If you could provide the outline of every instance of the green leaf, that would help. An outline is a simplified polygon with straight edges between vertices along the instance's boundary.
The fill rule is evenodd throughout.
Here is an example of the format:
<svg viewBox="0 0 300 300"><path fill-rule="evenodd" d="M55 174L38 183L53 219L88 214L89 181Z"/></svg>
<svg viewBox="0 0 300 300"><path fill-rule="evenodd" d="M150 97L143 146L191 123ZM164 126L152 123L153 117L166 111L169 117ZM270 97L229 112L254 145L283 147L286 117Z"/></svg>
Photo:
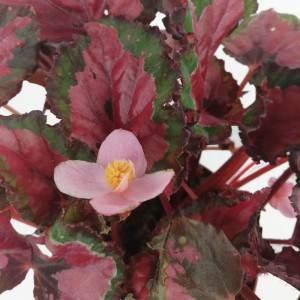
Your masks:
<svg viewBox="0 0 300 300"><path fill-rule="evenodd" d="M181 100L185 108L195 110L196 106L194 101L191 96L190 91L191 93L191 87L190 78L192 73L196 68L198 64L198 60L194 48L183 53L180 57L180 69L182 73L183 79L183 87L180 93L181 97Z"/></svg>
<svg viewBox="0 0 300 300"><path fill-rule="evenodd" d="M255 14L258 8L258 5L257 0L244 0L244 20L250 19L251 15Z"/></svg>
<svg viewBox="0 0 300 300"><path fill-rule="evenodd" d="M194 32L193 28L192 13L191 15L190 5L190 1L192 2L195 7L195 12L198 19L201 15L205 7L211 4L212 0L189 0L186 10L186 15L184 21L184 29L186 33Z"/></svg>
<svg viewBox="0 0 300 300"><path fill-rule="evenodd" d="M149 299L154 300L188 299L191 300L198 299L215 300L234 299L240 290L243 278L243 272L241 266L240 257L237 251L222 232L217 232L212 226L196 221L190 220L183 216L176 216L168 224L164 224L164 228L160 234L154 238L151 244L152 248L158 251L160 255L159 269L155 278L152 283Z"/></svg>

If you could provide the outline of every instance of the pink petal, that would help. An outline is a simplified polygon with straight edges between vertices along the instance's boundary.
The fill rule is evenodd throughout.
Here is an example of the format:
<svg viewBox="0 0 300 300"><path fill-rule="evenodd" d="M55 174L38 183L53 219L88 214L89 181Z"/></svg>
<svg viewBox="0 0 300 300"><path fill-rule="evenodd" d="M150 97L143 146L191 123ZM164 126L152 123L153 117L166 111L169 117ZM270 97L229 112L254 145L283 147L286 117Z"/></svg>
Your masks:
<svg viewBox="0 0 300 300"><path fill-rule="evenodd" d="M162 193L169 183L174 175L174 170L165 170L163 171L159 171L151 174L147 174L142 177L134 179L132 183L130 184L128 188L123 194L126 199L137 202L141 202L152 199Z"/></svg>
<svg viewBox="0 0 300 300"><path fill-rule="evenodd" d="M286 217L291 218L295 218L296 214L294 209L291 204L289 197L292 194L293 184L289 182L285 182L269 202L272 207L278 210ZM269 181L269 186L271 186L276 180L277 179L271 178Z"/></svg>
<svg viewBox="0 0 300 300"><path fill-rule="evenodd" d="M91 206L99 213L106 216L111 216L117 214L121 214L132 210L138 206L140 204L137 202L135 202L125 198L124 197L121 193L113 192L93 198L90 202Z"/></svg>
<svg viewBox="0 0 300 300"><path fill-rule="evenodd" d="M129 131L124 130L120 129L117 129L108 135L101 145L98 155L97 161L105 167L111 162L115 160L130 160L134 165L137 178L141 176L146 172L147 163L142 147L135 135Z"/></svg>
<svg viewBox="0 0 300 300"><path fill-rule="evenodd" d="M54 172L54 180L58 189L62 192L71 196L78 198L90 199L101 194L106 193L111 190L108 186L105 181L103 168L100 164L96 163L92 163L83 161L74 161L71 160L60 163L55 169Z"/></svg>

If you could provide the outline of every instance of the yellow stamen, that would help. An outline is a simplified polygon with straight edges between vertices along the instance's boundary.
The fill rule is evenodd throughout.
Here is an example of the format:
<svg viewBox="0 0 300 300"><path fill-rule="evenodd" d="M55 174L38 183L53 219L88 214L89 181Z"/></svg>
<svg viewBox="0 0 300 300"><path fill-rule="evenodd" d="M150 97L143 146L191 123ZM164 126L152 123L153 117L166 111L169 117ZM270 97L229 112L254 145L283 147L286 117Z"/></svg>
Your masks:
<svg viewBox="0 0 300 300"><path fill-rule="evenodd" d="M135 176L135 170L133 165L131 161L121 160L115 160L108 164L105 170L105 176L107 184L114 189L118 188L122 180L126 175L129 184Z"/></svg>

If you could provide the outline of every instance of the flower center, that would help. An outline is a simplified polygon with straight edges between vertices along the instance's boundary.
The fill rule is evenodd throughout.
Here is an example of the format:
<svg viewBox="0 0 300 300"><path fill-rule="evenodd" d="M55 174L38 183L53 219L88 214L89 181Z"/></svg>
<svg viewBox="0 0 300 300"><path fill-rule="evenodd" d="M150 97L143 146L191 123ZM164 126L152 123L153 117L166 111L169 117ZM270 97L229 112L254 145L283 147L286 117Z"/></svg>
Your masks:
<svg viewBox="0 0 300 300"><path fill-rule="evenodd" d="M126 175L129 184L135 176L135 170L132 162L131 161L121 160L115 160L108 164L105 170L105 175L106 181L110 187L114 188L112 189L117 189L124 178Z"/></svg>

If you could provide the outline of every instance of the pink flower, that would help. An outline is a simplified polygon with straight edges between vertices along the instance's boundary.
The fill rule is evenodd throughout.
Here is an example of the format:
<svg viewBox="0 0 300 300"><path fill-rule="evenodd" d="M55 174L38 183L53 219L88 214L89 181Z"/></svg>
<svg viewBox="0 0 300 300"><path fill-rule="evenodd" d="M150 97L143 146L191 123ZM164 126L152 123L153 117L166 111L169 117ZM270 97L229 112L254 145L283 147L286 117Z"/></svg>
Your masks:
<svg viewBox="0 0 300 300"><path fill-rule="evenodd" d="M149 174L145 174L147 163L142 147L134 134L125 130L117 129L107 136L100 148L98 154L97 162L93 163L76 160L63 162L56 167L54 173L54 180L59 190L64 193L74 197L86 199L91 199L90 203L98 213L108 216L119 214L129 211L135 208L143 202L151 199L162 193L171 180L174 175L174 170L165 170L156 172Z"/></svg>
<svg viewBox="0 0 300 300"><path fill-rule="evenodd" d="M285 182L281 187L275 194L269 202L272 207L280 211L285 217L290 218L295 218L296 214L294 209L291 204L289 197L292 193L293 188L293 184L289 182ZM271 178L269 181L269 186L272 186L276 180L275 178Z"/></svg>

